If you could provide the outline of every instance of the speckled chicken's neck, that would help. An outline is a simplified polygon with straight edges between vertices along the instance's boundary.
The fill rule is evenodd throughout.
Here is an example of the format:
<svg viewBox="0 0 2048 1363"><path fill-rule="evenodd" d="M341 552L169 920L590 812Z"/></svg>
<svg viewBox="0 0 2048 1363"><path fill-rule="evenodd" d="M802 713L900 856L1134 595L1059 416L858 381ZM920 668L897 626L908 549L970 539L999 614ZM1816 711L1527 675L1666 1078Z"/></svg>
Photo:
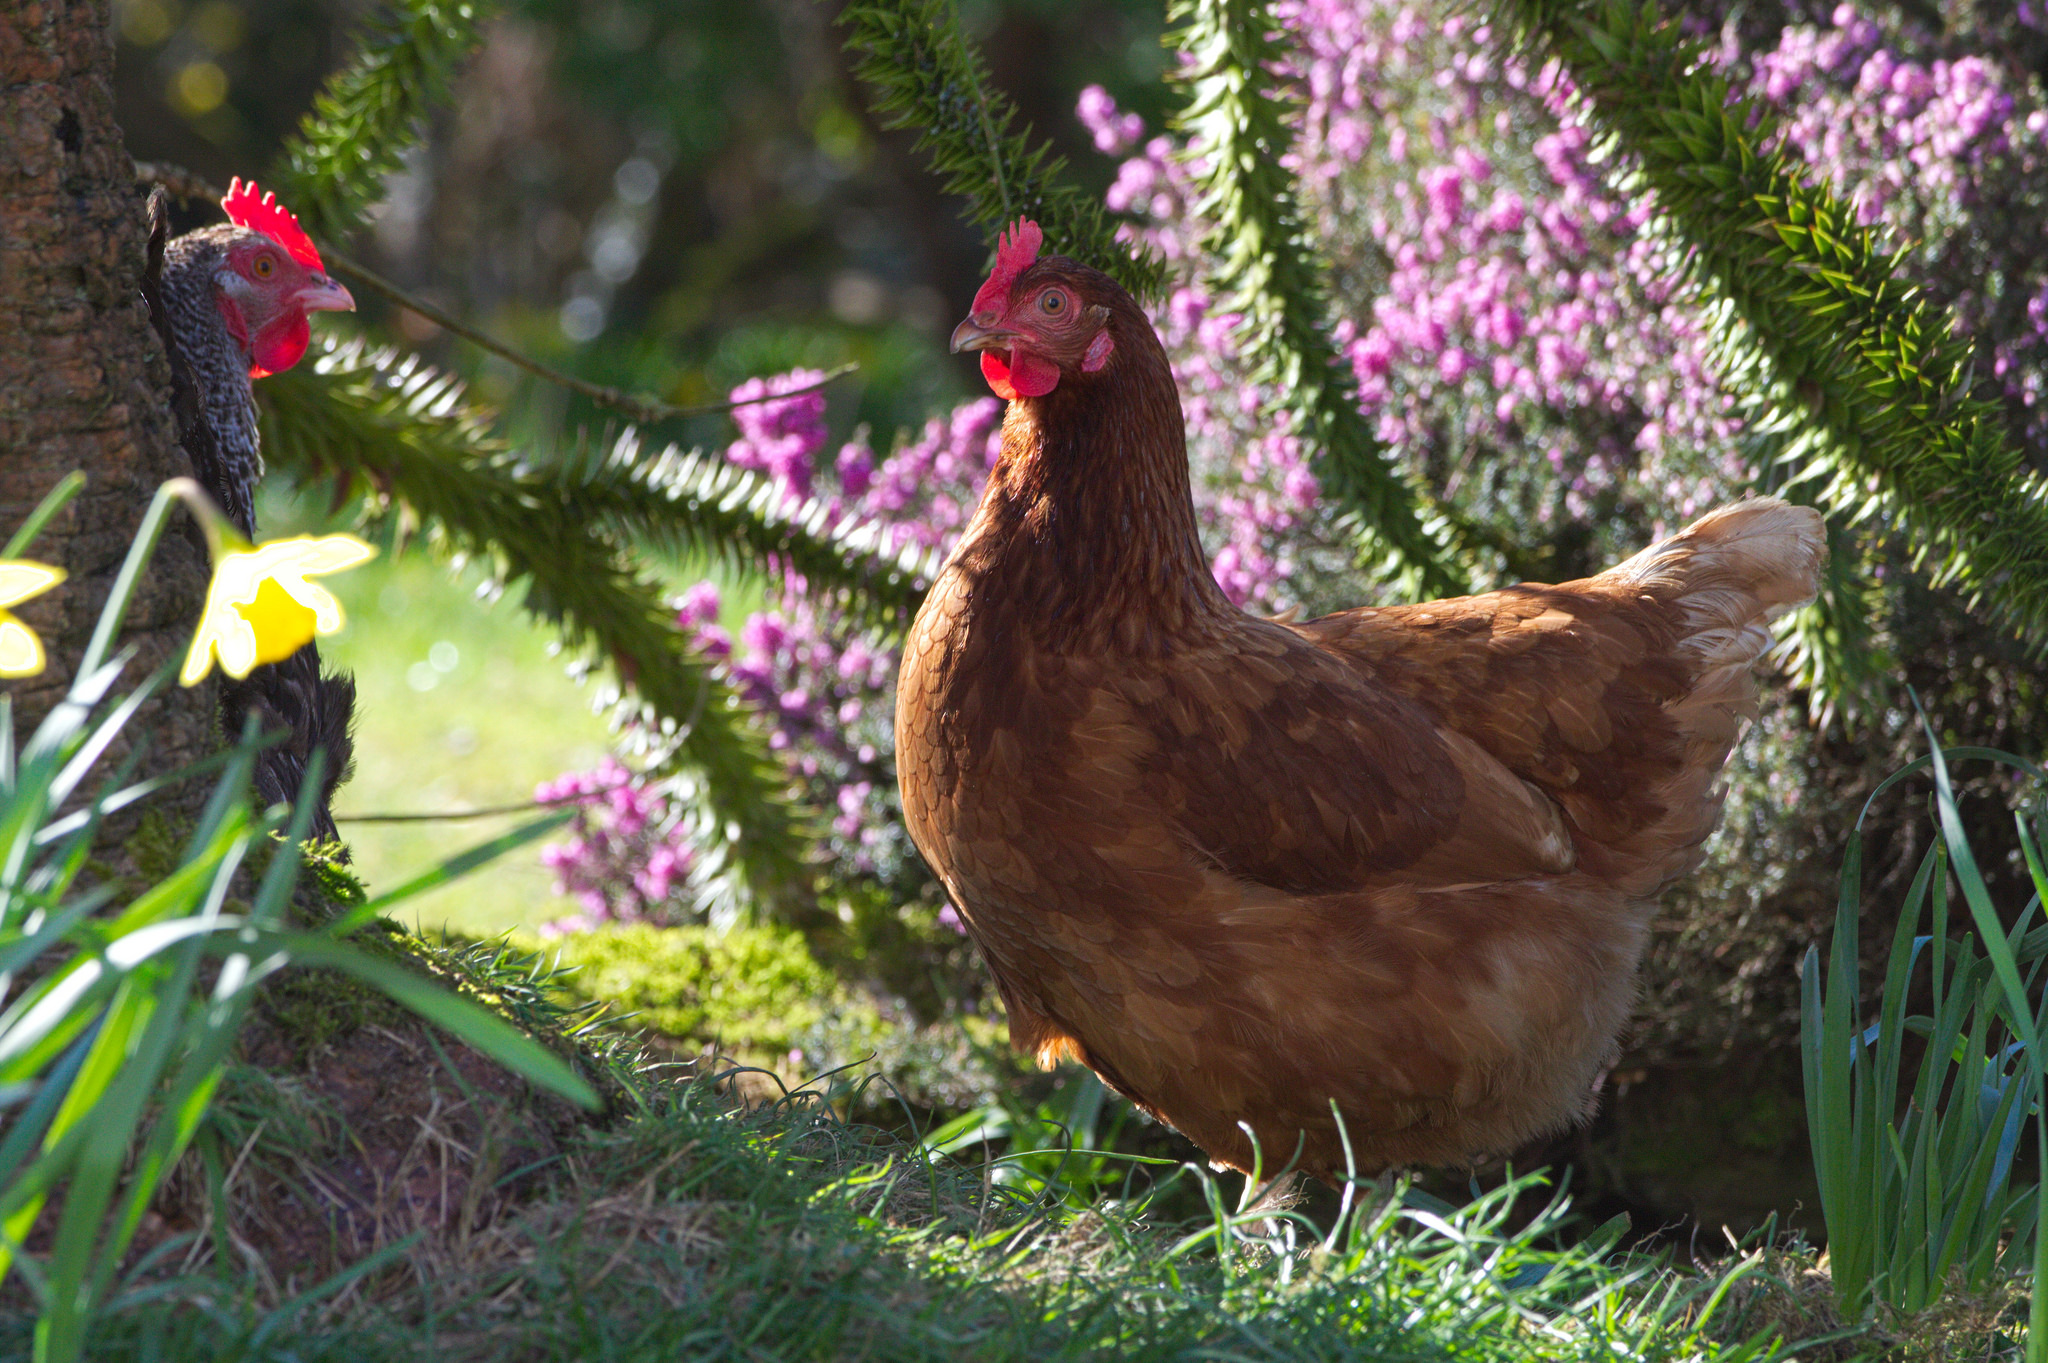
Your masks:
<svg viewBox="0 0 2048 1363"><path fill-rule="evenodd" d="M223 265L226 247L243 229L216 226L176 238L166 248L162 285L166 313L202 405L211 459L193 451L196 472L202 484L245 534L253 535L253 488L262 475L257 414L246 348L231 334L219 310L215 274Z"/></svg>
<svg viewBox="0 0 2048 1363"><path fill-rule="evenodd" d="M955 563L966 575L976 616L1033 633L1039 645L1062 651L1153 652L1236 612L1215 582L1199 542L1190 485L1182 412L1167 360L1146 327L1141 344L1129 345L1101 375L1066 382L1045 397L1013 402L1004 424L1001 458Z"/></svg>

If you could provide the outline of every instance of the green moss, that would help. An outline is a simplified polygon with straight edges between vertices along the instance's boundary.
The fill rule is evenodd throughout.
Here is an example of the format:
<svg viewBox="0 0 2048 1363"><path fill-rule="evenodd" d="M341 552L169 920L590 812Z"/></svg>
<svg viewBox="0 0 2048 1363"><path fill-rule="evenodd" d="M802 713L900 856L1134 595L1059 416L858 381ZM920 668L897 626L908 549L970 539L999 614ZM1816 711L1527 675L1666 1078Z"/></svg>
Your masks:
<svg viewBox="0 0 2048 1363"><path fill-rule="evenodd" d="M567 1004L601 1004L628 1029L644 1029L689 1050L711 1045L735 1059L771 1067L795 1082L848 1067L848 1083L879 1075L889 1082L869 1095L878 1104L892 1092L915 1104L952 1111L983 1105L1028 1075L1022 1061L1008 1046L1002 1021L968 1012L922 1022L905 1000L847 983L818 959L798 932L783 927L735 928L722 934L703 927L662 928L641 924L611 926L547 941L515 933L506 944L512 951L543 951L561 970L547 977L544 988Z"/></svg>
<svg viewBox="0 0 2048 1363"><path fill-rule="evenodd" d="M347 860L347 847L339 842L307 843L302 850L302 878L317 888L319 892L337 911L344 912L360 906L368 901L366 888Z"/></svg>
<svg viewBox="0 0 2048 1363"><path fill-rule="evenodd" d="M663 928L632 923L564 937L544 945L569 971L554 981L557 988L579 999L608 1001L616 1014L634 1014L633 1022L683 1042L716 1043L733 1052L785 1052L798 1036L845 1009L859 1005L811 953L799 934L783 928L735 928L722 934L700 927ZM514 937L521 946L541 947L540 940Z"/></svg>
<svg viewBox="0 0 2048 1363"><path fill-rule="evenodd" d="M183 863L186 840L191 831L191 824L182 820L174 821L159 808L148 808L141 815L134 831L124 842L123 850L136 875L146 884L158 883L170 876Z"/></svg>

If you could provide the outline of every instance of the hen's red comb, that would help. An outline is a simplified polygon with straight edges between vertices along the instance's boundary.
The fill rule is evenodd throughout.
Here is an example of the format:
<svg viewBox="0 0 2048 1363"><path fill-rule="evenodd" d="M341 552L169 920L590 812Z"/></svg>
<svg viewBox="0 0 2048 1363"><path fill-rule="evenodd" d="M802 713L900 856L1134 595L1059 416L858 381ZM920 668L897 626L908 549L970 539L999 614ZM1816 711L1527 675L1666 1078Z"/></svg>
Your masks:
<svg viewBox="0 0 2048 1363"><path fill-rule="evenodd" d="M1014 225L999 237L994 271L974 297L972 311L977 312L1001 309L1006 303L1010 287L1018 276L1035 261L1043 241L1043 233L1036 223L1020 216Z"/></svg>
<svg viewBox="0 0 2048 1363"><path fill-rule="evenodd" d="M245 183L236 176L221 204L229 219L238 226L267 235L285 248L292 257L308 268L324 273L324 265L314 244L300 227L294 214L277 203L274 193L262 193L254 181Z"/></svg>

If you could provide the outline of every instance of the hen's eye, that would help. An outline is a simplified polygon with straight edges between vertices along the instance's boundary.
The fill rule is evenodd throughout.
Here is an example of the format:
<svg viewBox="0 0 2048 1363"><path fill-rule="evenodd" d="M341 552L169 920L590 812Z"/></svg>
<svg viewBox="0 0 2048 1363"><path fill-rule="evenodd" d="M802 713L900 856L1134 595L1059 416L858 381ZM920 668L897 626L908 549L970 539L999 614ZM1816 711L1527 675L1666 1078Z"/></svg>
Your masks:
<svg viewBox="0 0 2048 1363"><path fill-rule="evenodd" d="M1051 315L1057 315L1065 309L1067 301L1064 294L1056 289L1048 292L1041 297L1040 306L1042 311Z"/></svg>
<svg viewBox="0 0 2048 1363"><path fill-rule="evenodd" d="M254 263L254 272L260 278L268 278L273 274L275 267L273 259L267 256L261 256Z"/></svg>

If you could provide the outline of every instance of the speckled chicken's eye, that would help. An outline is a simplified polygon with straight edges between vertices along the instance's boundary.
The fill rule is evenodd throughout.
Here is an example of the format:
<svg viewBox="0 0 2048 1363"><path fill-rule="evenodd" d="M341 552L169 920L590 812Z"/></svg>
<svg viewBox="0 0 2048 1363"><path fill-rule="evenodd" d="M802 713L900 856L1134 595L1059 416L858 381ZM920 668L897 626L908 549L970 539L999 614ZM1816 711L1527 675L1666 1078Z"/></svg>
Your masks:
<svg viewBox="0 0 2048 1363"><path fill-rule="evenodd" d="M273 259L267 256L261 256L255 262L253 268L256 275L260 278L268 278L274 273L275 265Z"/></svg>
<svg viewBox="0 0 2048 1363"><path fill-rule="evenodd" d="M1040 306L1042 311L1050 315L1057 315L1064 311L1066 304L1066 297L1061 291L1053 290L1048 292L1041 297Z"/></svg>

